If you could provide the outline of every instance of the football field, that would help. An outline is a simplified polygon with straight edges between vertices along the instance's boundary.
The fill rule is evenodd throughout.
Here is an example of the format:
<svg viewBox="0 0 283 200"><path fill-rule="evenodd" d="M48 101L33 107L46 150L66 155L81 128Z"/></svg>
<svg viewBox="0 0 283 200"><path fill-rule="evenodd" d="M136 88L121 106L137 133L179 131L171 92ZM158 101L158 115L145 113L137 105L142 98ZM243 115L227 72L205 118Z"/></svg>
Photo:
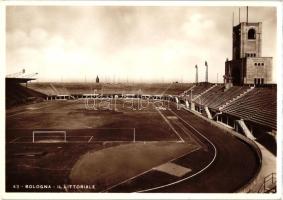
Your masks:
<svg viewBox="0 0 283 200"><path fill-rule="evenodd" d="M89 99L50 101L22 106L7 110L6 115L6 181L7 191L73 192L71 191L94 192L233 192L249 181L257 171L259 163L253 151L248 145L190 113L165 100L145 100L130 98L122 99ZM245 164L239 156L245 157L249 162ZM247 168L244 172L241 167Z"/></svg>

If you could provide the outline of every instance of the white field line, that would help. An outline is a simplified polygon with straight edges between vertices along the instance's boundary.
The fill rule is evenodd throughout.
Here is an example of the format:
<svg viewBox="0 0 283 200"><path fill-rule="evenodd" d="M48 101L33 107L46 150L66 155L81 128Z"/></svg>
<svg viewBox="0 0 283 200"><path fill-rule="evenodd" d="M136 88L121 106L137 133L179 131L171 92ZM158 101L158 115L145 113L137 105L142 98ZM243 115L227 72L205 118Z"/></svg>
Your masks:
<svg viewBox="0 0 283 200"><path fill-rule="evenodd" d="M54 131L46 130L35 130L37 131L33 131L33 133L66 133L66 131L58 130L52 130Z"/></svg>
<svg viewBox="0 0 283 200"><path fill-rule="evenodd" d="M175 129L173 126L166 117L162 114L160 110L156 109L160 115L161 115L164 120L174 132L180 139L184 144L185 141L183 139Z"/></svg>
<svg viewBox="0 0 283 200"><path fill-rule="evenodd" d="M67 140L67 143L84 143L97 142L101 142L108 143L106 142L113 143L127 143L134 142L131 140L92 140L93 138L93 136L91 135L87 136L67 136L67 139L70 138L89 138L89 140L79 140L69 141ZM10 141L9 143L17 143L32 144L32 136L20 136ZM136 141L135 139L135 143L149 143L166 142L179 143L182 141L178 140L171 140L153 141ZM57 136L39 136L37 137L44 138L50 138L59 137ZM31 141L30 142L26 141L25 142L19 141L24 138L30 138ZM43 142L34 142L37 143L45 143ZM59 143L61 142L57 142L55 143ZM63 143L62 141L61 143Z"/></svg>
<svg viewBox="0 0 283 200"><path fill-rule="evenodd" d="M11 115L7 115L6 118L8 118L18 115L28 112L31 112L35 110L27 110L25 111L16 113Z"/></svg>
<svg viewBox="0 0 283 200"><path fill-rule="evenodd" d="M70 171L71 169L72 168L68 168L62 169L63 168L58 169L52 168L48 168L42 167L32 166L24 164L25 165L17 165L18 167L22 167L36 169L48 170L53 171Z"/></svg>
<svg viewBox="0 0 283 200"><path fill-rule="evenodd" d="M126 127L118 128L112 127L114 128L109 127L111 128L90 128L86 127L88 128L83 128L71 129L72 131L79 130L84 130L82 129L87 130L109 130L107 129L112 130L132 130L135 128L130 128L132 127L128 128ZM9 128L11 129L6 129L9 130L27 130L27 128ZM46 130L50 129L50 127L48 128L47 126L46 128L42 128L39 130L33 130L36 131L44 131L44 129L48 129ZM154 112L153 112L151 113L156 113ZM58 130L57 131L61 131L59 130ZM66 130L68 130L67 128ZM57 130L53 130L55 131Z"/></svg>
<svg viewBox="0 0 283 200"><path fill-rule="evenodd" d="M19 112L14 114L8 115L5 117L8 118L18 115L29 112L35 111L35 110L27 110L25 111ZM46 108L53 106L54 105L47 105L49 106L44 106L37 108L36 107L36 112L37 111L41 109Z"/></svg>
<svg viewBox="0 0 283 200"><path fill-rule="evenodd" d="M107 140L109 141L103 140L105 141L99 140L100 141L96 140L98 141L92 141L92 143L131 143L132 141L111 141ZM161 142L176 143L183 143L179 140L177 141L137 141L134 143L157 143ZM43 144L47 144L46 143L50 144L50 141L49 143L47 142L19 142L15 141L17 142L11 142L14 144L41 144L39 143ZM54 142L54 144L63 143L89 143L86 141L82 141L78 140L76 141L70 141L64 142L66 141L58 142Z"/></svg>
<svg viewBox="0 0 283 200"><path fill-rule="evenodd" d="M202 169L195 173L187 177L171 183L160 186L147 189L138 191L136 192L146 192L150 191L167 187L182 182L191 178L203 172L215 161L217 154L217 150L214 144L206 137L202 134L190 124L185 121L185 120L175 113L176 112L171 111L174 115L178 117L178 118L189 126L194 130L202 137L206 140L213 146L214 152L214 156L213 158L208 165L207 165Z"/></svg>
<svg viewBox="0 0 283 200"><path fill-rule="evenodd" d="M191 136L188 132L188 129L182 124L180 123L179 127L183 130L186 135L189 136L190 139L195 140L198 144L199 145L203 147L204 149L205 145L202 141L198 140L200 139L196 137L192 135Z"/></svg>
<svg viewBox="0 0 283 200"><path fill-rule="evenodd" d="M6 116L6 118L8 118L18 115L29 112L36 111L37 111L44 108L45 108L51 107L55 104L51 103L51 106L49 102L50 102L49 100L48 103L45 104L41 107L39 107L34 110L28 110L24 111L9 115Z"/></svg>
<svg viewBox="0 0 283 200"><path fill-rule="evenodd" d="M35 140L35 136L37 133L37 135L41 133L63 133L64 135L64 142L67 142L66 137L67 139L66 135L66 131L58 130L51 131L39 130L35 130L37 131L33 131L32 134L32 140L34 144ZM54 136L45 136L48 137L57 137L53 135ZM40 137L39 135L38 137Z"/></svg>
<svg viewBox="0 0 283 200"><path fill-rule="evenodd" d="M105 192L122 184L127 182L140 176L152 170L155 170L155 168L166 163L172 162L184 156L192 153L200 149L200 147L197 148L192 151L188 152L187 152L181 155L176 158L170 159L170 160L166 162L153 167L141 173L136 175L121 182L109 187L109 188L106 189L101 192ZM156 141L159 142L161 141Z"/></svg>
<svg viewBox="0 0 283 200"><path fill-rule="evenodd" d="M16 137L16 138L10 141L9 143L17 143L15 142L21 138L23 137Z"/></svg>
<svg viewBox="0 0 283 200"><path fill-rule="evenodd" d="M46 142L48 141L44 142L13 142L13 144L57 144L62 143L77 144L85 144L89 142L85 141L82 141L79 140L75 141L70 141L64 142L66 141ZM96 141L91 143L105 143L109 142L114 143L129 143L129 141Z"/></svg>
<svg viewBox="0 0 283 200"><path fill-rule="evenodd" d="M33 104L22 105L22 106L15 109L11 108L13 109L8 109L6 112L7 115L11 114L12 115L11 113L20 112L25 110L30 111L32 110L29 110L30 106L39 106L40 109L40 106L44 106L48 105L48 102L44 101L46 102L42 102ZM37 107L36 110L38 109Z"/></svg>
<svg viewBox="0 0 283 200"><path fill-rule="evenodd" d="M88 143L90 143L93 137L92 135L88 141Z"/></svg>

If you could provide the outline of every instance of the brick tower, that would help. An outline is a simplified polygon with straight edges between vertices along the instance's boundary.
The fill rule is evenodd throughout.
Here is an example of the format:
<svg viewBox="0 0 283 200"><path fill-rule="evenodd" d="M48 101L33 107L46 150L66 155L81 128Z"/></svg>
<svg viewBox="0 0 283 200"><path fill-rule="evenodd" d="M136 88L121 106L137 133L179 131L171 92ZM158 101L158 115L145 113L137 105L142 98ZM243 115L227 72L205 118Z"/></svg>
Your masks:
<svg viewBox="0 0 283 200"><path fill-rule="evenodd" d="M230 85L237 85L250 84L261 85L271 83L272 79L272 57L262 57L261 53L262 49L262 22L248 22L248 18L246 22L241 22L237 25L233 27L233 51L232 60L226 60L225 65L225 69L224 82L228 88Z"/></svg>

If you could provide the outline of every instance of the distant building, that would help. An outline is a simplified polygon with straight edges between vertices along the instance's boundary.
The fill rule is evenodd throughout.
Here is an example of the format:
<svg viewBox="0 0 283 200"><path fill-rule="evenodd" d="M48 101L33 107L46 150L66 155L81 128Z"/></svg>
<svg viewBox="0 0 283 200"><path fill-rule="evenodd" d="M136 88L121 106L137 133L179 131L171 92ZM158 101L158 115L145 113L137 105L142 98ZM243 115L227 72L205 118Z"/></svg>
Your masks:
<svg viewBox="0 0 283 200"><path fill-rule="evenodd" d="M243 22L233 27L233 55L232 60L226 60L225 65L225 69L224 82L228 88L229 86L236 85L250 84L261 85L271 83L272 79L272 57L262 57L262 22L253 23Z"/></svg>
<svg viewBox="0 0 283 200"><path fill-rule="evenodd" d="M96 79L96 83L99 83L99 77L97 75Z"/></svg>

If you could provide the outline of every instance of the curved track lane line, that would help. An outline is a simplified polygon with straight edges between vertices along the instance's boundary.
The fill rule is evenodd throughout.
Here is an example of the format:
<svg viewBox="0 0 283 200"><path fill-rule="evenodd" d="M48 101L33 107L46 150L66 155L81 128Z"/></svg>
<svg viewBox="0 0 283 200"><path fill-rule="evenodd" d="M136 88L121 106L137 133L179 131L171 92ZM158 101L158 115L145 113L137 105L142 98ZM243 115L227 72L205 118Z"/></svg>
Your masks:
<svg viewBox="0 0 283 200"><path fill-rule="evenodd" d="M145 174L150 171L159 166L161 165L156 165L158 166L152 167L152 168L141 173L136 175L121 182L111 186L101 192L107 192L107 191L112 189L120 185L136 178L144 174ZM181 156L176 157L178 158L174 158L166 162L166 163L175 161L176 160L187 155L199 150L201 148L199 147L195 149L194 150L181 155ZM160 142L159 140L158 142Z"/></svg>
<svg viewBox="0 0 283 200"><path fill-rule="evenodd" d="M189 179L201 173L207 169L209 167L210 167L215 160L217 155L217 150L214 144L206 137L202 134L195 128L190 124L188 123L182 118L174 112L171 110L172 113L189 126L195 131L203 138L211 144L214 150L214 154L213 159L209 162L210 163L197 172L187 177L171 183L160 186L147 189L143 190L135 191L135 193L138 193L147 192L163 188L171 186L179 183ZM153 169L150 169L136 176L121 182L121 183L115 185L110 187L103 191L101 192L106 192L111 189L126 182L135 178ZM180 157L182 157L188 154L185 154ZM174 158L173 160L175 160Z"/></svg>
<svg viewBox="0 0 283 200"><path fill-rule="evenodd" d="M182 118L177 114L174 111L170 110L170 111L182 121L192 128L194 130L203 138L211 144L214 150L214 156L212 160L211 160L209 164L202 169L195 173L187 177L177 181L167 184L160 186L147 189L138 191L136 191L137 193L146 192L147 192L163 188L171 186L179 183L189 179L197 175L202 173L203 172L212 165L212 164L215 160L217 155L217 150L214 144L206 137L202 134L190 124L188 123Z"/></svg>
<svg viewBox="0 0 283 200"><path fill-rule="evenodd" d="M186 142L184 140L176 130L167 118L162 114L160 110L158 110L155 106L155 108L160 115L168 125L178 137L182 143Z"/></svg>

